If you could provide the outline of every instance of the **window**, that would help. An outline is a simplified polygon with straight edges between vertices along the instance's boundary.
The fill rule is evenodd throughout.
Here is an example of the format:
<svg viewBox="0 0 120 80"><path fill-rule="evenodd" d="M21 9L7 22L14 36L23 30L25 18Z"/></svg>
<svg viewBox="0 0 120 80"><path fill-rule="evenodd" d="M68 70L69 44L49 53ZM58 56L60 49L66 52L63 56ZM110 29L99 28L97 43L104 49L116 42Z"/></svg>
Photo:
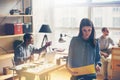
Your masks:
<svg viewBox="0 0 120 80"><path fill-rule="evenodd" d="M64 5L76 3L82 3L87 1L85 0L54 0L55 5Z"/></svg>
<svg viewBox="0 0 120 80"><path fill-rule="evenodd" d="M88 14L88 8L86 7L66 7L62 8L55 8L54 13L55 11L54 16L55 14L54 20L56 28L57 27L65 27L70 28L71 27L72 28L79 27L80 20L85 17L89 17L88 16L87 12Z"/></svg>
<svg viewBox="0 0 120 80"><path fill-rule="evenodd" d="M120 25L120 17L113 17L113 26L115 27L119 27Z"/></svg>
<svg viewBox="0 0 120 80"><path fill-rule="evenodd" d="M92 19L96 27L101 27L106 26L107 27L116 28L120 27L119 23L120 21L119 17L120 19L120 12L119 11L120 7L93 7L92 15Z"/></svg>
<svg viewBox="0 0 120 80"><path fill-rule="evenodd" d="M92 2L109 2L118 1L120 0L92 0Z"/></svg>
<svg viewBox="0 0 120 80"><path fill-rule="evenodd" d="M82 18L90 18L93 22L95 27L97 28L96 35L98 38L101 34L101 30L100 30L102 27L117 28L120 28L120 1L118 0L54 0L55 2L53 11L54 15L53 21L55 23L53 24L55 29L56 29L55 32L55 41L58 41L59 38L59 34L64 33L62 34L66 34L72 37L75 36L77 36L79 32L79 28L80 22ZM72 39L67 37L66 39L66 43L64 44L65 45L61 44L62 48L68 48L70 40ZM110 34L117 42L118 38L119 37L115 37L119 35L114 36ZM112 34L120 33L119 30L119 29L116 30L118 31L114 31ZM58 44L57 42L54 44L59 45L60 43Z"/></svg>
<svg viewBox="0 0 120 80"><path fill-rule="evenodd" d="M114 7L113 10L114 14L120 14L120 7Z"/></svg>
<svg viewBox="0 0 120 80"><path fill-rule="evenodd" d="M116 0L99 0L99 1L97 0L62 0L58 2L57 1L59 0L55 0L54 13L54 25L55 27L68 28L75 28L79 27L80 20L85 17L86 18L91 18L95 25L95 27L101 27L106 26L112 28L116 28L120 27L118 23L119 22L120 22L119 19L114 19L120 17L120 6L117 6L115 5L117 4L113 2L116 2L120 5L120 1ZM70 5L66 5L68 4L70 3ZM87 2L89 1L89 3ZM115 20L119 20L117 21ZM100 2L100 5L99 3ZM60 5L57 5L58 4Z"/></svg>
<svg viewBox="0 0 120 80"><path fill-rule="evenodd" d="M95 17L94 22L95 27L101 27L102 25L102 17Z"/></svg>

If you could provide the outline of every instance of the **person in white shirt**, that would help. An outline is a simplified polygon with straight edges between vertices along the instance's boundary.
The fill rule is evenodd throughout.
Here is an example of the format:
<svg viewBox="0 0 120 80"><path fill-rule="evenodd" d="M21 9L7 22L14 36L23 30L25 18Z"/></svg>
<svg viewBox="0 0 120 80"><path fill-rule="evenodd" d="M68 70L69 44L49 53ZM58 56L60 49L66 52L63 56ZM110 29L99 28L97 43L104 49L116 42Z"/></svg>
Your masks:
<svg viewBox="0 0 120 80"><path fill-rule="evenodd" d="M106 58L111 54L111 50L109 48L110 45L114 46L114 43L112 39L108 36L109 34L109 30L105 27L102 28L102 33L103 33L99 39L100 46L100 50L101 56L103 58L101 58L103 66L103 70L104 80L108 80L108 70L107 72L108 66L108 60Z"/></svg>

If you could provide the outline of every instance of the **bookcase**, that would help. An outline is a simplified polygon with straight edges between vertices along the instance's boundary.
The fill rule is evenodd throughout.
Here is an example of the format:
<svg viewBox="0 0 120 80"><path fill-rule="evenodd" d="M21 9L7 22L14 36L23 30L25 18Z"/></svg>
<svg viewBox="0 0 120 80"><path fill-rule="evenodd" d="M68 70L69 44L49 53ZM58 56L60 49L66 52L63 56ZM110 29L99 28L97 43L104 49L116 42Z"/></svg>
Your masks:
<svg viewBox="0 0 120 80"><path fill-rule="evenodd" d="M0 43L1 41L0 48L0 54L3 53L7 53L5 52L7 51L10 52L13 50L13 44L14 40L18 40L19 39L21 40L24 33L29 32L31 32L32 34L33 28L33 23L32 8L32 0L0 0L0 11L1 9L0 16ZM12 24L13 24L14 28L13 29L15 28L14 24L21 24L22 26L23 33L22 31L22 33L14 34L14 31L13 34L9 34L7 33L6 35L6 31L10 31L11 33L11 30L7 29L9 28L11 27L8 25L8 27L6 28L5 24L6 25L7 24ZM29 28L29 30L26 30L26 28ZM5 50L1 49L3 48L6 49L6 51ZM11 13L12 11L12 15Z"/></svg>
<svg viewBox="0 0 120 80"><path fill-rule="evenodd" d="M31 34L33 31L33 22L32 7L32 0L0 0L0 11L1 9L0 14L0 74L2 74L2 71L3 67L7 66L11 66L10 67L14 65L11 64L11 60L14 56L13 46L13 42L16 40L22 40L22 39L24 32L19 34L20 33L16 34L6 34L5 30L6 31L8 31L9 26L10 27L9 25L7 29L5 25L6 24L22 24L22 29L27 26L28 27L27 25L31 25L30 26L31 31L30 29ZM9 74L8 76L6 75L0 75L0 79L2 77L6 78L3 76L7 76L7 78L9 78ZM10 14L11 9L12 10L14 10L14 13L12 14Z"/></svg>

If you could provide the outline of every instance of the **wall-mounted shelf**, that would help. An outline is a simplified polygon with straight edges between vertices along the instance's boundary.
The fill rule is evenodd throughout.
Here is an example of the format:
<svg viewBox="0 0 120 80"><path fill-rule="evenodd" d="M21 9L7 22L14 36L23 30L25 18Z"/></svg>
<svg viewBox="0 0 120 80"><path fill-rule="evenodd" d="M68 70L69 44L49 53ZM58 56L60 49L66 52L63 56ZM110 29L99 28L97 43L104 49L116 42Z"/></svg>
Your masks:
<svg viewBox="0 0 120 80"><path fill-rule="evenodd" d="M10 15L0 14L0 17L32 17L32 15Z"/></svg>
<svg viewBox="0 0 120 80"><path fill-rule="evenodd" d="M6 49L7 51L12 50L13 50L13 42L16 40L20 40L24 39L22 38L24 34L24 33L28 33L28 32L32 33L33 31L33 22L32 7L32 0L0 0L0 11L1 9L0 16L0 42L1 42L0 46ZM13 14L11 16L10 11L13 10L14 10ZM0 54L3 53L3 50L0 49ZM15 33L15 31L20 31L21 29L21 32ZM20 30L18 26L22 27L21 28ZM19 11L19 12L17 11L18 9ZM17 29L15 28L16 26L17 28ZM6 26L7 23L7 28ZM7 29L10 28L12 29Z"/></svg>
<svg viewBox="0 0 120 80"><path fill-rule="evenodd" d="M1 38L5 38L16 37L23 36L25 34L17 34L15 35L4 35L0 36L0 40Z"/></svg>

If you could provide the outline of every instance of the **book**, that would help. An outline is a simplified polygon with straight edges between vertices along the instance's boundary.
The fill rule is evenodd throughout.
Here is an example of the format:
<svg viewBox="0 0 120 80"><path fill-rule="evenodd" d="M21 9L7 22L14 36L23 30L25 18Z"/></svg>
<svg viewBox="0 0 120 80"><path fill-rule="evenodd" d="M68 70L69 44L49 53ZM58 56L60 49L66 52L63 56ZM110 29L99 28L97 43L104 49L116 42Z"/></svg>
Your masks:
<svg viewBox="0 0 120 80"><path fill-rule="evenodd" d="M96 73L94 64L92 64L90 65L85 66L74 68L69 68L71 67L68 68L70 71L72 75L76 76L81 75L92 74ZM73 74L74 71L76 74Z"/></svg>

